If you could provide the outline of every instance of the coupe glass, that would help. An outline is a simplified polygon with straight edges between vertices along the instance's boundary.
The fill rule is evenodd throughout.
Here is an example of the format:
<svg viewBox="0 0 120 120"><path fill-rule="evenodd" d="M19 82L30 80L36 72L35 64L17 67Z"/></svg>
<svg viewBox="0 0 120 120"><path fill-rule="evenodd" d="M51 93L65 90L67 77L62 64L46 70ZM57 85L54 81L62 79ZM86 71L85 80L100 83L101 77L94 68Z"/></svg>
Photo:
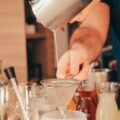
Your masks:
<svg viewBox="0 0 120 120"><path fill-rule="evenodd" d="M65 109L65 108L69 103L74 95L79 83L79 81L75 80L58 79L46 79L48 80L44 80L40 83L42 83L46 91L47 96L49 100L50 100L56 105L59 110L64 109Z"/></svg>

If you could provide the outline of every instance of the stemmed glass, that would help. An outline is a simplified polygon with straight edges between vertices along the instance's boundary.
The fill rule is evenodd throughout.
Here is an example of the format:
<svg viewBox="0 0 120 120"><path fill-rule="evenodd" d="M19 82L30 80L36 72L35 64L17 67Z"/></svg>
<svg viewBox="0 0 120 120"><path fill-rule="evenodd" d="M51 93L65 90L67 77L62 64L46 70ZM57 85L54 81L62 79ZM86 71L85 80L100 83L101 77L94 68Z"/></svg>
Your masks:
<svg viewBox="0 0 120 120"><path fill-rule="evenodd" d="M67 106L74 95L79 83L79 81L78 80L74 80L58 79L46 79L48 80L44 80L40 83L43 84L44 88L45 88L48 99L54 103L52 104L55 104L58 110L62 112L60 113L64 116L62 117L65 117L64 112L63 112L66 106Z"/></svg>

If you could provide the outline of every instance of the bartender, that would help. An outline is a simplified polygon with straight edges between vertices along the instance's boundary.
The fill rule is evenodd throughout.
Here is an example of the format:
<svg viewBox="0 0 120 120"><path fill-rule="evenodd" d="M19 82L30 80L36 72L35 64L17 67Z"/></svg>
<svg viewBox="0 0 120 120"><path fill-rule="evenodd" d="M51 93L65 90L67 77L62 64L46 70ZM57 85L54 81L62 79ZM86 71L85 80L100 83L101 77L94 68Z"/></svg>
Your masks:
<svg viewBox="0 0 120 120"><path fill-rule="evenodd" d="M76 21L81 23L79 28L76 29L72 35L70 42L69 49L69 50L65 52L59 61L58 66L57 73L57 77L61 78L65 78L69 76L74 76L75 79L83 80L87 79L87 76L89 68L89 64L93 61L98 57L105 42L107 37L109 27L110 15L110 9L108 5L105 3L99 1L101 0L94 0L85 8L84 8L82 12L81 12L74 18L70 21L71 23ZM80 71L80 69L82 65L82 69Z"/></svg>
<svg viewBox="0 0 120 120"><path fill-rule="evenodd" d="M80 81L85 80L87 79L89 68L89 64L96 59L99 55L103 47L106 40L109 39L111 40L113 47L113 54L116 60L117 60L117 64L118 80L120 80L120 0L104 0L100 2L99 0L93 0L93 2L88 6L79 14L74 18L73 19L71 22L76 22L74 21L81 22L81 23L79 28L75 30L71 38L70 43L70 49L64 53L60 60L58 64L57 75L57 77L62 78L64 78L70 75L74 76L74 78L80 80ZM118 100L118 105L120 108L120 103ZM80 71L80 67L82 64L82 68Z"/></svg>

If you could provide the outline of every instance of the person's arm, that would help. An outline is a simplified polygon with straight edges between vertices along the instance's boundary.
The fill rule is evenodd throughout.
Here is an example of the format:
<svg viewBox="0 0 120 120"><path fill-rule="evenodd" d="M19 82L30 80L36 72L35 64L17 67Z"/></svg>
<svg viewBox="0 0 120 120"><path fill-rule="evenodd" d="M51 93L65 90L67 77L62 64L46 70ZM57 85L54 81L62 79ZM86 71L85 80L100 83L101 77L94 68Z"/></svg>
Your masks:
<svg viewBox="0 0 120 120"><path fill-rule="evenodd" d="M87 78L87 74L89 69L89 63L93 61L99 54L102 48L107 36L109 24L109 8L106 4L102 3L98 3L88 12L86 12L87 14L80 26L73 34L71 38L70 47L70 49L65 53L64 54L59 61L57 71L57 77L62 78L66 77L69 75L75 76L73 77L76 79L78 79L83 80ZM81 21L81 15L85 16L85 14L81 14L81 13L75 17L72 21ZM82 68L80 71L80 67L82 64ZM83 13L85 13L84 11Z"/></svg>
<svg viewBox="0 0 120 120"><path fill-rule="evenodd" d="M102 3L97 3L99 4L95 4L97 5L95 6L89 11L87 16L86 16L84 20L81 24L79 28L73 33L70 44L70 48L78 47L82 45L84 46L87 51L88 55L88 61L90 62L94 60L95 60L95 58L99 55L102 48L106 39L108 31L109 23L109 8L106 4ZM76 21L79 21L79 19L82 19L78 17L80 16L76 17Z"/></svg>

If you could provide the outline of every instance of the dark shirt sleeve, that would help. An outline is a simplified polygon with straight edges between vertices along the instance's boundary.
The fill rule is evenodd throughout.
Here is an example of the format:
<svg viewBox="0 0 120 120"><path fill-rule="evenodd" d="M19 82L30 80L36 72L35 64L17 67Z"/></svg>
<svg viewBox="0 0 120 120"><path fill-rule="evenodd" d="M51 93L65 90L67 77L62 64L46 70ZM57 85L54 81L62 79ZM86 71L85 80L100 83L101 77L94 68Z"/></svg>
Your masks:
<svg viewBox="0 0 120 120"><path fill-rule="evenodd" d="M109 5L110 6L112 0L103 0L101 1Z"/></svg>

